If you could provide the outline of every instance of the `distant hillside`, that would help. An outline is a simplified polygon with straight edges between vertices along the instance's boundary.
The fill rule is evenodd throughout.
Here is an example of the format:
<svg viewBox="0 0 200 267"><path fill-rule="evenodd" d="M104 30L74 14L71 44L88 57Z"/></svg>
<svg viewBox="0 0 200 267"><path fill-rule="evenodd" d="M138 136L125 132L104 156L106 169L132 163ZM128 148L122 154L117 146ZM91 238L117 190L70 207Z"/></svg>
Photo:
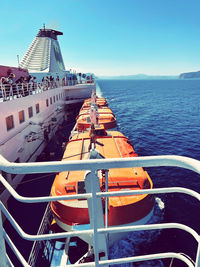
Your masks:
<svg viewBox="0 0 200 267"><path fill-rule="evenodd" d="M162 79L178 79L178 76L155 76L143 74L138 74L136 75L130 75L114 76L98 76L97 79L110 79L127 80L148 80L153 79L157 80Z"/></svg>
<svg viewBox="0 0 200 267"><path fill-rule="evenodd" d="M186 79L197 78L195 79L200 78L200 71L196 71L198 72L191 72L185 73L181 73L179 76L180 79Z"/></svg>

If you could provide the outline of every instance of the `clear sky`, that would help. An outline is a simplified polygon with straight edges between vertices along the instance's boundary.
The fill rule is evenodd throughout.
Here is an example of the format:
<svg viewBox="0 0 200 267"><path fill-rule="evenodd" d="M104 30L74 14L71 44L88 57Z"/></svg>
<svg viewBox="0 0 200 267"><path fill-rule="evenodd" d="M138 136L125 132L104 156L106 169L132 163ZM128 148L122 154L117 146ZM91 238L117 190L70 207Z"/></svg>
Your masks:
<svg viewBox="0 0 200 267"><path fill-rule="evenodd" d="M17 66L17 54L21 59L35 36L44 23L49 27L62 31L64 35L58 37L66 69L75 69L79 72L93 72L97 75L117 75L136 74L141 73L155 75L177 75L183 72L200 70L200 0L56 0L12 0L8 1L1 1L0 30L0 64L4 65Z"/></svg>

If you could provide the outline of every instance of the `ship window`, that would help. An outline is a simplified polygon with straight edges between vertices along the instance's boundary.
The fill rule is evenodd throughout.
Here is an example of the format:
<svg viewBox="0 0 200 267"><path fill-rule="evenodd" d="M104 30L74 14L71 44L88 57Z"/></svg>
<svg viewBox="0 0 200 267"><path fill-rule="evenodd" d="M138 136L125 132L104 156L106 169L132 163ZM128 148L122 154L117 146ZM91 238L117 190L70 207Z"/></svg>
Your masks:
<svg viewBox="0 0 200 267"><path fill-rule="evenodd" d="M36 113L39 113L40 112L39 105L40 104L36 104Z"/></svg>
<svg viewBox="0 0 200 267"><path fill-rule="evenodd" d="M46 104L47 108L49 105L49 101L50 100L46 99Z"/></svg>
<svg viewBox="0 0 200 267"><path fill-rule="evenodd" d="M33 109L34 108L30 107L28 109L29 118L33 117Z"/></svg>
<svg viewBox="0 0 200 267"><path fill-rule="evenodd" d="M56 99L58 102L58 95L56 95Z"/></svg>
<svg viewBox="0 0 200 267"><path fill-rule="evenodd" d="M52 97L50 97L50 104L52 104Z"/></svg>
<svg viewBox="0 0 200 267"><path fill-rule="evenodd" d="M19 112L19 122L22 123L26 120L25 119L24 110L20 111Z"/></svg>
<svg viewBox="0 0 200 267"><path fill-rule="evenodd" d="M14 124L13 115L9 115L11 116L6 117L6 121L7 131L8 131L14 128Z"/></svg>
<svg viewBox="0 0 200 267"><path fill-rule="evenodd" d="M55 102L55 96L53 96L54 104Z"/></svg>

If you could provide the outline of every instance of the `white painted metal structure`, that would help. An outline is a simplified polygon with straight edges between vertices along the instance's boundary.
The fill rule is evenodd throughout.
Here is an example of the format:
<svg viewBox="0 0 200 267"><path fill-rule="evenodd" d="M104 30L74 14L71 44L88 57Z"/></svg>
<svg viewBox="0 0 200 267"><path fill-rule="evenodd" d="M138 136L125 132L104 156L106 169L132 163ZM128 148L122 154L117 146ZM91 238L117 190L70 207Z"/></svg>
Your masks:
<svg viewBox="0 0 200 267"><path fill-rule="evenodd" d="M55 79L58 75L61 80L66 77L67 70L66 72L59 44L57 40L57 35L62 35L63 33L52 29L48 29L44 28L40 30L36 37L34 39L29 48L23 57L19 65L19 67L23 68L28 70L30 74L37 77L39 82L43 77L52 75Z"/></svg>
<svg viewBox="0 0 200 267"><path fill-rule="evenodd" d="M55 83L53 86L40 83L36 83L33 88L33 84L22 84L20 88L12 86L9 86L10 95L5 98L0 99L0 126L1 130L0 141L0 154L8 160L13 162L18 161L18 162L35 161L44 149L46 145L44 138L44 130L50 126L49 139L52 137L57 129L57 126L63 122L64 116L66 118L70 115L65 112L65 105L72 104L81 103L85 98L89 98L93 89L95 88L95 83L85 84L65 84ZM23 177L22 175L17 175L12 179L10 174L6 179L15 186L19 183ZM9 116L13 116L14 128L9 130L7 128L6 120ZM24 122L20 123L19 118L19 112L24 111ZM8 194L4 192L5 193L0 195L0 199L7 202ZM4 85L0 84L3 94L8 88ZM32 107L32 117L29 117L29 108ZM25 87L27 93L25 97L22 97L21 93L25 91ZM39 114L36 110L36 105L39 105Z"/></svg>
<svg viewBox="0 0 200 267"><path fill-rule="evenodd" d="M51 39L47 37L39 38L41 37L35 37L29 48L23 57L21 62L20 63L20 67L24 69L27 69L34 72L35 71L41 71L48 70L49 73L50 61Z"/></svg>
<svg viewBox="0 0 200 267"><path fill-rule="evenodd" d="M45 29L41 29L24 56L19 66L29 70L30 74L37 76L37 80L30 83L4 84L0 81L0 127L1 131L0 140L0 155L4 156L7 160L14 162L20 162L35 161L44 149L46 145L44 138L44 130L48 128L48 138L51 139L57 129L57 126L63 122L64 116L68 116L65 112L65 106L69 104L78 103L91 96L92 89L95 89L95 83L89 80L84 83L78 84L78 80L68 80L59 44L57 40L57 35L62 35L62 33L54 30ZM15 177L7 176L8 181L15 187L20 183L23 177L22 175L15 175ZM6 203L9 196L7 192L0 193L0 199ZM54 81L47 80L42 82L37 82L48 75L54 77ZM7 120L10 118L13 122L12 128L8 128ZM32 108L32 116L30 116L29 108ZM20 114L23 115L23 120L20 122ZM59 75L59 81L55 79Z"/></svg>
<svg viewBox="0 0 200 267"><path fill-rule="evenodd" d="M12 173L24 174L29 173L46 173L77 170L85 170L90 172L88 174L91 178L91 193L66 196L48 197L24 197L19 195L0 174L0 181L17 200L26 203L32 203L45 202L68 199L79 198L87 198L91 203L90 217L93 228L89 230L78 231L62 233L39 235L30 235L24 232L2 204L0 202L0 208L11 223L20 236L28 240L47 240L75 236L82 236L91 235L93 239L95 258L95 262L83 264L75 264L71 266L111 266L118 263L118 264L131 262L144 261L155 259L172 258L176 258L184 262L191 267L200 267L200 238L199 234L189 227L179 223L168 223L145 225L136 226L100 227L99 229L97 211L97 203L99 198L104 197L108 197L116 195L131 195L130 191L110 192L95 192L95 183L97 171L103 169L135 167L168 166L174 166L189 169L200 174L200 162L194 159L180 156L157 156L116 159L102 159L64 162L26 163L10 163L1 156L0 157L0 170ZM144 230L166 229L169 228L174 228L183 230L191 234L196 241L198 245L195 262L195 265L185 256L178 253L171 252L132 257L107 260L99 260L99 236L103 234L135 231ZM29 266L18 250L13 244L3 229L0 223L0 237L4 235L4 239L0 239L0 257L5 266L9 265L9 260L5 250L4 241L8 243L24 266ZM172 193L176 192L189 195L200 201L200 194L192 190L179 187L172 187L170 188L163 188L147 190L135 190L133 194L141 194L145 193L152 194Z"/></svg>

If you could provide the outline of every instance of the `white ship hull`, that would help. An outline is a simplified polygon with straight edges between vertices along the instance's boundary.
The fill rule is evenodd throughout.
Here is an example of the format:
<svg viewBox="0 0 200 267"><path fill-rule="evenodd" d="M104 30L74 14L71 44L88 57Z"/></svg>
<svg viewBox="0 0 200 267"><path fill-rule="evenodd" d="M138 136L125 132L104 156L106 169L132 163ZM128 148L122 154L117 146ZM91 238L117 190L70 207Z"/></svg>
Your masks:
<svg viewBox="0 0 200 267"><path fill-rule="evenodd" d="M64 88L66 93L67 99L75 99L73 100L80 99L82 101L87 98L90 98L91 96L92 90L95 89L95 85L93 84L78 84L74 86L65 86Z"/></svg>
<svg viewBox="0 0 200 267"><path fill-rule="evenodd" d="M70 112L65 112L67 104L73 104L74 99L75 101L74 105L81 102L84 98L89 98L93 89L95 89L95 84L77 84L73 86L62 86L50 90L42 91L36 90L30 95L18 98L15 96L11 99L7 101L0 100L0 126L1 130L0 143L0 154L4 156L8 160L12 162L34 162L36 159L42 152L47 144L47 141L44 137L44 130L50 128L48 135L49 141L55 133L58 125L62 123L64 119L70 120ZM14 189L22 180L24 175L4 174L9 183L13 185ZM12 115L13 116L14 124L14 128L7 131L6 118ZM9 194L5 191L0 194L0 198L4 203L9 199ZM23 110L24 112L24 117L25 121L22 123L19 122L19 112ZM33 107L33 116L29 118L28 108ZM36 113L36 105L39 104L39 113ZM50 103L50 99L52 99L52 104ZM48 100L48 107L47 104L47 98ZM55 96L55 102L53 101Z"/></svg>

